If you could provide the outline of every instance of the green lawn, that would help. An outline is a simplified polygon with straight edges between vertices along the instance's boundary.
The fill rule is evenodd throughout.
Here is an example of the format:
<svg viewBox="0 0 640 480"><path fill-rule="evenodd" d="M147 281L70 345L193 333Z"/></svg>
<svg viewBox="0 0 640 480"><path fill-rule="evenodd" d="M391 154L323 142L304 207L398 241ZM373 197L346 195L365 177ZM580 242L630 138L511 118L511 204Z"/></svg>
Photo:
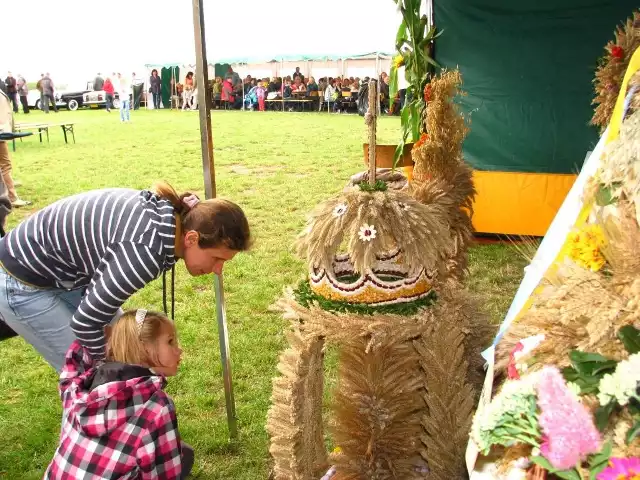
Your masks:
<svg viewBox="0 0 640 480"><path fill-rule="evenodd" d="M180 374L169 383L168 390L176 402L183 439L195 446L197 479L266 479L269 466L265 420L277 358L284 346L283 331L287 323L267 309L285 287L304 275L303 263L293 254L291 245L313 205L341 189L351 175L363 168L362 143L367 135L362 117L324 114L217 112L212 113L218 194L233 199L246 210L256 240L252 252L240 255L225 268L225 285L238 420L240 434L238 442L228 442L211 277L191 278L180 264L176 272L176 319L184 354ZM10 216L10 228L30 213L62 197L85 190L113 186L146 188L156 179L166 179L179 190L203 191L202 167L197 112L132 111L132 124L120 124L117 112L79 111L17 116L16 121L77 121L76 144L64 145L61 129L51 130L51 143L40 144L34 136L20 143L13 156L14 176L24 184L18 189L20 196L34 202L33 209L20 209ZM52 369L21 338L0 343L0 479L40 479L55 449L61 417L59 401L56 394L57 378ZM471 288L486 295L486 308L496 322L504 315L520 280L524 261L512 247L500 245L476 246L471 253ZM131 300L128 305L161 309L161 282L153 283ZM379 126L379 141L394 143L399 125L397 118L384 118Z"/></svg>

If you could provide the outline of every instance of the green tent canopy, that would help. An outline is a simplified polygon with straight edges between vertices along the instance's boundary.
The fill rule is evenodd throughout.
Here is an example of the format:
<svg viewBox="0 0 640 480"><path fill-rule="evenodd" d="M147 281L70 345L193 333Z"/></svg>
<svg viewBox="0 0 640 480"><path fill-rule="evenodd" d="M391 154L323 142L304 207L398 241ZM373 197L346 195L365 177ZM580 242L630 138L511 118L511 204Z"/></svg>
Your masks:
<svg viewBox="0 0 640 480"><path fill-rule="evenodd" d="M444 33L435 41L435 58L440 64L450 67L459 66L468 96L461 100L465 110L471 114L472 127L465 144L465 156L475 169L494 171L558 173L576 173L581 167L587 153L598 141L598 130L588 124L594 111L591 104L594 94L592 82L599 57L604 54L604 46L612 38L615 27L629 17L638 4L630 0L433 0L435 26Z"/></svg>

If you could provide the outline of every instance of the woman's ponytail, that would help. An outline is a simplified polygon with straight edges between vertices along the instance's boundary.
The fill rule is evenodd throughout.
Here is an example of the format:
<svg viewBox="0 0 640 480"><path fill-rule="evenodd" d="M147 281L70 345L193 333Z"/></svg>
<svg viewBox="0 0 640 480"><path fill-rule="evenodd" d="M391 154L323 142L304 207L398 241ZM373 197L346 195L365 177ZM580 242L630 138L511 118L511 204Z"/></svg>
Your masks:
<svg viewBox="0 0 640 480"><path fill-rule="evenodd" d="M155 181L150 190L157 195L169 201L173 206L175 212L183 216L185 216L193 207L195 203L191 201L185 201L185 199L194 197L195 195L189 191L179 195L173 187L167 181Z"/></svg>

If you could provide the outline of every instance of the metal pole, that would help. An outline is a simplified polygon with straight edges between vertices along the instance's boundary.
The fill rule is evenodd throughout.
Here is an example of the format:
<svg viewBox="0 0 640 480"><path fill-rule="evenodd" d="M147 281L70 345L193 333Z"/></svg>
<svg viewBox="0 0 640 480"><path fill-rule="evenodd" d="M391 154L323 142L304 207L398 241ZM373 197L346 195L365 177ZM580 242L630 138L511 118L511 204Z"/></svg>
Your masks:
<svg viewBox="0 0 640 480"><path fill-rule="evenodd" d="M208 93L208 75L203 5L203 0L192 0L193 5L197 82L203 87L198 89L198 104L200 123L201 143L205 189L205 194L207 199L216 197L214 158L211 124L211 113L212 99ZM214 275L214 286L216 301L216 309L221 359L224 383L227 418L230 438L237 439L237 428L232 379L229 342L224 299L223 280L221 276Z"/></svg>

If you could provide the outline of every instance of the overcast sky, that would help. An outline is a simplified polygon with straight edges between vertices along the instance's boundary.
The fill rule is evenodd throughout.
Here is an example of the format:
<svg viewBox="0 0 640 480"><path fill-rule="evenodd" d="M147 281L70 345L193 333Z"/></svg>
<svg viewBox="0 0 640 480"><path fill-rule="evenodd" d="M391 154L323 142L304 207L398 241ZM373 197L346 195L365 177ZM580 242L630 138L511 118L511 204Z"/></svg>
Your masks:
<svg viewBox="0 0 640 480"><path fill-rule="evenodd" d="M176 0L166 3L170 8L159 7L165 2L154 0L23 0L19 3L9 0L14 6L14 15L2 22L3 45L0 56L0 73L4 79L8 70L25 75L28 81L35 81L42 72L50 72L55 81L81 85L100 71L141 72L145 63L190 62L195 59L192 6L190 0ZM293 2L289 1L243 0L238 1L204 0L205 22L208 58L255 57L295 54L392 52L399 17L394 0L334 0Z"/></svg>

